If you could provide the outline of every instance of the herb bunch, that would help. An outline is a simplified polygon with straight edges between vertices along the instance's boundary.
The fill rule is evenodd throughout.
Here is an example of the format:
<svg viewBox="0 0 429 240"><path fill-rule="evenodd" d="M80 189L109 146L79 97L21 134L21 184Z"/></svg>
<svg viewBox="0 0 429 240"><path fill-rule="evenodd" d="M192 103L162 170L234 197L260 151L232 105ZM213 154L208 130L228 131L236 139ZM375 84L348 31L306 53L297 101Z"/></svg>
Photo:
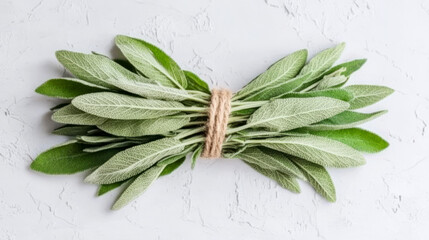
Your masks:
<svg viewBox="0 0 429 240"><path fill-rule="evenodd" d="M180 166L190 153L193 168L204 147L205 135L205 126L210 98L210 90L207 84L195 74L181 69L178 64L160 49L142 40L120 35L116 37L116 44L127 59L113 60L97 53L87 54L65 51L56 52L57 60L76 78L57 78L49 80L36 89L38 93L68 101L52 109L52 120L65 125L54 130L54 134L69 136L73 139L42 153L30 164L32 169L49 174L70 174L90 169L95 169L84 181L99 185L98 196L122 185L127 186L111 208L118 209L129 203L148 188L156 179L172 172ZM274 180L281 186L293 192L300 193L299 179L310 183L318 193L330 201L336 201L335 187L325 167L347 168L361 165L366 162L360 152L375 153L386 148L389 144L378 135L356 127L387 112L362 113L353 111L375 103L392 93L392 89L383 86L363 85L351 85L344 87L352 73L359 69L367 60L359 59L333 66L345 47L343 43L319 53L307 62L307 50L299 50L279 60L232 96L231 112L223 148L223 157L241 159L258 172Z"/></svg>

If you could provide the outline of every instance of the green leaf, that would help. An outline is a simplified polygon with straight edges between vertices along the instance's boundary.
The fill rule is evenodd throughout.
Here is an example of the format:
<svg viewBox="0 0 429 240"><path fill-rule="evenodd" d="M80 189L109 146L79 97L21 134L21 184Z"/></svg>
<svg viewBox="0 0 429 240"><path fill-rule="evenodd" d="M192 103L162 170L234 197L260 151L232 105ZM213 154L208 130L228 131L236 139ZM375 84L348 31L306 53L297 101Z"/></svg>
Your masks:
<svg viewBox="0 0 429 240"><path fill-rule="evenodd" d="M177 63L161 50L153 45L142 40L121 35L117 35L115 39L116 44L128 60L141 72L147 77L160 83L165 86L174 87L185 89L187 85L186 77L183 72L177 64Z"/></svg>
<svg viewBox="0 0 429 240"><path fill-rule="evenodd" d="M93 126L89 126L81 125L82 126L76 125L65 125L63 126L58 128L52 131L53 134L60 135L69 136L84 135L86 134L91 130L95 128Z"/></svg>
<svg viewBox="0 0 429 240"><path fill-rule="evenodd" d="M100 196L115 189L119 187L130 180L131 179L129 179L122 181L113 183L111 184L104 184L100 185L97 195Z"/></svg>
<svg viewBox="0 0 429 240"><path fill-rule="evenodd" d="M270 149L259 147L251 147L234 156L246 162L251 164L256 165L264 169L275 171L277 171L293 176L303 179L305 178L301 171L293 164L285 154Z"/></svg>
<svg viewBox="0 0 429 240"><path fill-rule="evenodd" d="M386 111L380 111L372 113L361 113L350 111L345 111L341 113L330 118L306 127L306 129L319 130L332 130L350 128L356 126L374 119L388 112Z"/></svg>
<svg viewBox="0 0 429 240"><path fill-rule="evenodd" d="M54 79L50 79L38 87L35 91L40 94L47 96L64 99L71 99L77 96L89 93L104 91L106 91L106 88L100 87L96 85L77 79L67 78L58 78Z"/></svg>
<svg viewBox="0 0 429 240"><path fill-rule="evenodd" d="M352 128L348 129L335 130L321 131L310 131L311 134L332 139L343 143L359 151L371 153L379 152L383 150L389 146L388 142L383 139L377 135L371 132L362 129L356 128Z"/></svg>
<svg viewBox="0 0 429 240"><path fill-rule="evenodd" d="M318 193L332 203L336 201L336 194L335 187L329 174L324 167L301 159L293 158L292 159L297 166L301 168L306 177L317 193Z"/></svg>
<svg viewBox="0 0 429 240"><path fill-rule="evenodd" d="M279 82L271 86L265 88L245 98L246 101L253 101L270 100L275 98L279 98L283 95L293 91L303 84L308 78L309 74L308 75L298 76L294 78L287 81Z"/></svg>
<svg viewBox="0 0 429 240"><path fill-rule="evenodd" d="M201 156L202 151L204 147L204 144L200 144L198 147L193 153L191 157L191 169L194 169L197 159Z"/></svg>
<svg viewBox="0 0 429 240"><path fill-rule="evenodd" d="M358 70L365 64L367 60L365 59L357 59L355 60L354 60L337 65L331 68L323 74L326 75L328 75L342 68L343 68L347 69L341 73L344 76L348 77L353 73Z"/></svg>
<svg viewBox="0 0 429 240"><path fill-rule="evenodd" d="M307 65L303 67L300 73L299 72L299 76L304 76L302 75L310 74L309 78L307 79L311 79L316 78L328 69L337 61L345 47L345 43L342 43L332 48L327 49L319 53L311 59Z"/></svg>
<svg viewBox="0 0 429 240"><path fill-rule="evenodd" d="M103 123L106 119L86 113L74 107L74 106L70 104L53 113L52 118L52 120L56 122L65 124L84 125L98 125Z"/></svg>
<svg viewBox="0 0 429 240"><path fill-rule="evenodd" d="M275 138L263 140L259 140L261 145L275 150L299 157L320 165L330 167L337 167L341 168L359 166L364 164L365 160L361 154L352 148L342 143L326 138L315 136L299 136L295 137L291 137Z"/></svg>
<svg viewBox="0 0 429 240"><path fill-rule="evenodd" d="M126 141L122 142L115 142L100 146L90 147L83 149L84 152L97 152L109 149L120 148L129 147L137 144L134 143L136 142L129 141Z"/></svg>
<svg viewBox="0 0 429 240"><path fill-rule="evenodd" d="M121 119L125 120L140 119L149 119L176 114L180 112L180 109L183 109L184 105L178 102L147 99L139 98L141 97L135 97L114 93L103 92L101 93L96 93L83 95L75 98L72 102L72 105L83 111L98 116L113 119Z"/></svg>
<svg viewBox="0 0 429 240"><path fill-rule="evenodd" d="M190 122L190 118L185 115L178 115L176 116L171 116L163 117L155 119L137 120L118 120L110 119L106 121L102 124L97 126L102 130L110 134L118 136L131 137L135 137L149 135L161 135L166 134L172 131L178 130Z"/></svg>
<svg viewBox="0 0 429 240"><path fill-rule="evenodd" d="M120 138L112 136L77 136L76 139L87 143L92 144L105 143L116 142L124 140L124 138Z"/></svg>
<svg viewBox="0 0 429 240"><path fill-rule="evenodd" d="M350 109L357 109L365 107L373 104L383 99L393 93L395 91L392 89L384 86L366 85L353 85L343 88L351 92L354 96L354 97L350 102Z"/></svg>
<svg viewBox="0 0 429 240"><path fill-rule="evenodd" d="M127 179L140 173L147 169L163 158L172 155L180 153L186 144L178 140L171 138L165 138L154 141L133 147L125 150L117 154L87 177L84 181L97 184L108 184Z"/></svg>
<svg viewBox="0 0 429 240"><path fill-rule="evenodd" d="M188 94L188 92L184 90L158 85L151 83L146 83L138 81L127 79L119 79L121 80L113 79L109 79L104 81L118 88L131 93L150 99L172 100L175 101L182 101L187 99L191 99L192 96Z"/></svg>
<svg viewBox="0 0 429 240"><path fill-rule="evenodd" d="M264 90L265 88L274 86L280 83L283 83L295 77L299 72L304 65L306 61L307 57L307 50L300 50L281 59L269 67L267 71L263 73L253 80L238 92L235 97L240 98L251 99L252 97L248 95L250 95Z"/></svg>
<svg viewBox="0 0 429 240"><path fill-rule="evenodd" d="M157 166L157 165L150 168L138 176L127 188L121 195L112 207L112 210L117 210L123 207L128 204L135 199L147 189L159 176L163 170L165 166Z"/></svg>
<svg viewBox="0 0 429 240"><path fill-rule="evenodd" d="M327 97L336 99L341 100L346 102L350 101L353 97L351 93L346 90L342 89L325 89L327 90L312 91L308 92L296 93L288 93L284 95L281 96L281 98L300 98L319 97Z"/></svg>
<svg viewBox="0 0 429 240"><path fill-rule="evenodd" d="M56 56L59 62L68 70L75 76L78 78L94 84L112 89L118 89L115 87L105 82L106 79L128 79L138 81L147 82L148 80L143 77L133 73L124 68L120 65L116 63L108 58L104 56L90 54L86 54L62 50L56 52Z"/></svg>
<svg viewBox="0 0 429 240"><path fill-rule="evenodd" d="M261 174L275 181L282 187L292 192L296 193L300 193L300 188L299 184L296 179L288 175L281 172L265 169L258 166L258 165L247 162L246 162L248 165Z"/></svg>
<svg viewBox="0 0 429 240"><path fill-rule="evenodd" d="M163 171L161 172L160 176L163 176L168 175L174 171L175 170L182 165L186 158L186 156L179 155L178 160L176 160L167 165L164 165L165 167ZM159 165L161 165L160 163Z"/></svg>
<svg viewBox="0 0 429 240"><path fill-rule="evenodd" d="M207 83L195 74L189 71L184 71L184 73L187 79L188 84L186 89L190 90L194 90L207 93L210 94L210 89Z"/></svg>
<svg viewBox="0 0 429 240"><path fill-rule="evenodd" d="M260 127L275 131L285 131L309 125L309 124L314 123L333 116L347 109L350 104L336 99L324 97L314 97L312 98L299 98L277 99L265 104L252 114L247 122L247 127Z"/></svg>
<svg viewBox="0 0 429 240"><path fill-rule="evenodd" d="M70 141L52 148L40 154L32 163L30 167L34 170L48 174L71 174L93 168L98 166L105 162L109 159L115 154L120 151L115 149L103 151L96 153L87 153L82 151L86 146L83 144L77 143L74 141Z"/></svg>

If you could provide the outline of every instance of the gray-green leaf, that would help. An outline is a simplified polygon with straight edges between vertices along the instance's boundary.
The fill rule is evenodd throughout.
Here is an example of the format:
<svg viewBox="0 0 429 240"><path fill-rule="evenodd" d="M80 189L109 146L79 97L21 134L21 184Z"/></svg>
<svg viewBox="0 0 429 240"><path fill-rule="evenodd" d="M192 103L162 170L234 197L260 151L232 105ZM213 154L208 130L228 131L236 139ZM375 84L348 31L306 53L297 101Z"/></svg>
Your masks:
<svg viewBox="0 0 429 240"><path fill-rule="evenodd" d="M180 152L184 149L185 144L178 140L171 138L165 138L154 141L133 147L125 150L117 154L87 177L84 181L99 184L108 184L123 180L136 175L147 169L163 158L167 156L176 154Z"/></svg>
<svg viewBox="0 0 429 240"><path fill-rule="evenodd" d="M309 182L318 193L329 201L334 203L336 200L336 194L335 187L329 174L324 167L304 160L295 158L291 158L299 168L300 167L306 176Z"/></svg>
<svg viewBox="0 0 429 240"><path fill-rule="evenodd" d="M147 77L160 83L165 86L174 87L185 89L187 85L186 77L178 65L170 57L157 47L142 40L121 35L118 35L115 39L116 44L128 60L141 72Z"/></svg>
<svg viewBox="0 0 429 240"><path fill-rule="evenodd" d="M163 170L165 166L158 166L156 165L147 170L138 176L126 189L121 195L112 207L113 210L117 210L123 207L135 199L145 191L159 176Z"/></svg>
<svg viewBox="0 0 429 240"><path fill-rule="evenodd" d="M342 89L325 89L327 90L323 90L306 92L298 93L300 92L294 93L288 93L281 96L281 98L300 98L319 97L327 97L336 99L348 102L349 101L353 98L353 96L349 91Z"/></svg>
<svg viewBox="0 0 429 240"><path fill-rule="evenodd" d="M146 83L129 79L109 79L104 81L118 88L131 93L150 99L157 99L166 100L181 101L192 98L187 91L180 89L158 85L151 83Z"/></svg>
<svg viewBox="0 0 429 240"><path fill-rule="evenodd" d="M303 75L310 74L309 79L310 80L314 78L316 78L328 69L337 61L345 47L345 43L342 43L332 48L327 49L319 53L311 59L307 65L303 67L299 75Z"/></svg>
<svg viewBox="0 0 429 240"><path fill-rule="evenodd" d="M248 165L261 174L275 181L282 187L295 193L299 193L301 191L300 188L299 184L295 178L284 173L267 169L262 168L258 165L247 162L246 162Z"/></svg>
<svg viewBox="0 0 429 240"><path fill-rule="evenodd" d="M247 122L248 127L262 127L274 131L285 131L305 126L333 116L348 109L349 104L345 102L336 99L324 97L314 97L312 98L291 98L274 100L262 106L250 116Z"/></svg>
<svg viewBox="0 0 429 240"><path fill-rule="evenodd" d="M279 98L283 95L293 91L302 85L308 78L309 74L308 75L298 76L294 78L287 81L285 81L279 82L275 84L265 88L245 98L245 100L249 101L253 101L270 100L275 98Z"/></svg>
<svg viewBox="0 0 429 240"><path fill-rule="evenodd" d="M73 105L70 104L54 112L52 116L52 120L56 122L65 124L86 125L98 125L103 123L107 119L92 115L87 113L80 110L73 106Z"/></svg>
<svg viewBox="0 0 429 240"><path fill-rule="evenodd" d="M299 157L323 166L332 167L341 167L339 168L359 166L364 164L365 160L359 152L348 146L342 143L326 138L315 136L302 136L298 137L288 137L260 140L261 145L275 150Z"/></svg>
<svg viewBox="0 0 429 240"><path fill-rule="evenodd" d="M109 149L122 148L132 146L137 144L131 141L125 141L123 142L115 142L100 146L90 147L83 149L84 152L97 152Z"/></svg>
<svg viewBox="0 0 429 240"><path fill-rule="evenodd" d="M131 137L135 137L149 135L162 135L181 128L190 122L190 118L185 115L179 115L177 116L171 116L163 117L155 119L137 120L119 120L109 119L102 124L97 126L102 130L110 134L118 136Z"/></svg>
<svg viewBox="0 0 429 240"><path fill-rule="evenodd" d="M384 86L366 85L353 85L343 88L351 92L354 96L354 97L350 102L350 109L357 109L365 107L373 104L383 99L393 93L395 91L392 89Z"/></svg>
<svg viewBox="0 0 429 240"><path fill-rule="evenodd" d="M101 117L113 119L121 119L125 120L138 119L149 119L176 114L185 106L178 102L146 99L114 93L103 92L101 93L96 93L83 95L73 99L72 104L79 109L85 112Z"/></svg>
<svg viewBox="0 0 429 240"><path fill-rule="evenodd" d="M112 85L105 82L104 80L109 79L128 79L138 81L142 81L144 82L148 80L127 70L120 65L106 57L98 55L80 53L62 50L56 52L56 56L59 62L76 77L94 84L112 89L118 89Z"/></svg>
<svg viewBox="0 0 429 240"><path fill-rule="evenodd" d="M262 168L274 171L277 171L300 178L305 179L304 175L302 173L289 159L285 154L270 149L258 147L252 147L245 150L234 156L236 158L242 159L244 161L252 164L257 165Z"/></svg>
<svg viewBox="0 0 429 240"><path fill-rule="evenodd" d="M304 65L306 61L307 57L307 50L299 50L281 59L268 68L268 70L260 75L249 83L236 94L236 98L245 98L251 94L258 92L268 87L282 83L287 81L291 79L296 76Z"/></svg>

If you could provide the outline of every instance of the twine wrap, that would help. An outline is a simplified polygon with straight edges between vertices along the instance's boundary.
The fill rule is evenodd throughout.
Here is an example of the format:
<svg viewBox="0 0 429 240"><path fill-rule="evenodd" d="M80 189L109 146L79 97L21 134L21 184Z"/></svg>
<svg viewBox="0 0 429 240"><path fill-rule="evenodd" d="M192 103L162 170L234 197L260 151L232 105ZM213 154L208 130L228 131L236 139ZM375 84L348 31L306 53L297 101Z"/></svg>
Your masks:
<svg viewBox="0 0 429 240"><path fill-rule="evenodd" d="M220 158L222 151L222 145L225 138L226 131L231 108L231 100L232 94L229 90L225 89L214 89L211 94L210 109L209 107L208 119L206 125L206 135L205 144L203 152L201 156L205 158Z"/></svg>

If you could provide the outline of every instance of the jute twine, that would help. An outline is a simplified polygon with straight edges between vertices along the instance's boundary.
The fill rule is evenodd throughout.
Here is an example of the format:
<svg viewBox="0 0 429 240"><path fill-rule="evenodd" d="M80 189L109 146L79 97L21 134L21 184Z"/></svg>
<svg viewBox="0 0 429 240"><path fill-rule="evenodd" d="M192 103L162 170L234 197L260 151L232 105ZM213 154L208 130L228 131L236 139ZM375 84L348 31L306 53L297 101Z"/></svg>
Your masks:
<svg viewBox="0 0 429 240"><path fill-rule="evenodd" d="M220 158L222 151L222 145L224 141L230 113L231 107L231 100L232 94L229 90L225 89L214 89L211 93L211 99L210 106L208 114L208 119L206 125L206 135L205 144L203 152L201 156L205 158Z"/></svg>

